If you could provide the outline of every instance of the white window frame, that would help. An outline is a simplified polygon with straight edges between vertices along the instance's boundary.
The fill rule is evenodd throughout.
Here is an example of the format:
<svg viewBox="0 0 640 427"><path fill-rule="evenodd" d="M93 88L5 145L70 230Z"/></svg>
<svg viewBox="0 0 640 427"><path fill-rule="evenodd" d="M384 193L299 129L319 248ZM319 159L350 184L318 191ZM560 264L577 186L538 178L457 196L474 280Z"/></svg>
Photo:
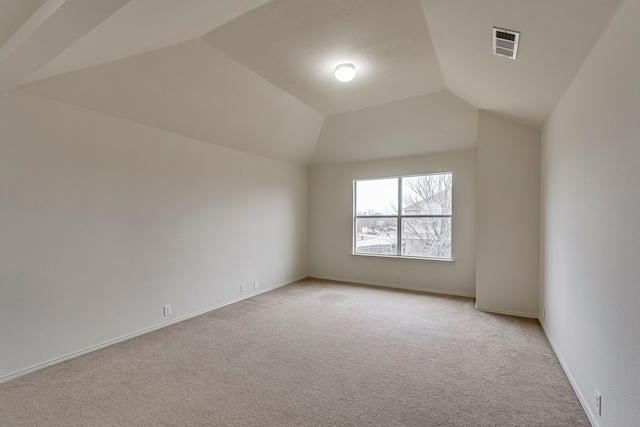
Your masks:
<svg viewBox="0 0 640 427"><path fill-rule="evenodd" d="M412 259L438 261L453 261L453 172L439 172L435 173L430 173L411 175L380 177L353 180L353 213L352 236L352 255L371 257L394 258ZM427 257L402 254L402 219L409 218L449 218L451 222L451 254L449 258L441 257ZM451 210L450 214L420 214L404 215L402 212L403 201L402 188L403 179L422 176L443 175L451 175ZM398 187L397 214L393 215L358 215L356 203L357 201L357 183L367 181L383 180L386 179L397 179ZM396 219L396 254L383 254L356 252L357 232L357 228L356 224L358 219Z"/></svg>

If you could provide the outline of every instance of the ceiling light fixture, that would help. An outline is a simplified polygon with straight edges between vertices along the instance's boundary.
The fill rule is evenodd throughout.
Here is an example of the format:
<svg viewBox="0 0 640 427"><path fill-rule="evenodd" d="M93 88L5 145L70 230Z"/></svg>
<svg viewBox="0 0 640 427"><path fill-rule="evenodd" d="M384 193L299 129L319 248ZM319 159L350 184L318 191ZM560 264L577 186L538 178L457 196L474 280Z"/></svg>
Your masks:
<svg viewBox="0 0 640 427"><path fill-rule="evenodd" d="M354 79L356 75L355 65L348 63L344 63L337 66L334 73L335 78L341 82L348 82Z"/></svg>

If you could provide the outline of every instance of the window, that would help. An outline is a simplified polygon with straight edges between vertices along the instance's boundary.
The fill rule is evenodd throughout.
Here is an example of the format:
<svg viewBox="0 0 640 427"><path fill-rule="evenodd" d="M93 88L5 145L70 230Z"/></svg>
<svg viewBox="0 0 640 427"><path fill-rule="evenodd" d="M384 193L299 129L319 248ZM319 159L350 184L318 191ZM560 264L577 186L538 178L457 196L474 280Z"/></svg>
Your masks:
<svg viewBox="0 0 640 427"><path fill-rule="evenodd" d="M438 259L451 259L452 211L452 173L433 174L361 180L354 181L353 254Z"/></svg>

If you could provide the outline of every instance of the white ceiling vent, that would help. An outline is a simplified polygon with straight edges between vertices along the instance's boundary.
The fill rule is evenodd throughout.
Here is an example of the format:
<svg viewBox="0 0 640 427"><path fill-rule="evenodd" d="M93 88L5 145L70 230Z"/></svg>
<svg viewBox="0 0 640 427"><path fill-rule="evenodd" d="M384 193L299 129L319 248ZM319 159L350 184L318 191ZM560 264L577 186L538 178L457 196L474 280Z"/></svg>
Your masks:
<svg viewBox="0 0 640 427"><path fill-rule="evenodd" d="M494 54L511 59L516 59L520 33L514 31L493 27L493 50Z"/></svg>

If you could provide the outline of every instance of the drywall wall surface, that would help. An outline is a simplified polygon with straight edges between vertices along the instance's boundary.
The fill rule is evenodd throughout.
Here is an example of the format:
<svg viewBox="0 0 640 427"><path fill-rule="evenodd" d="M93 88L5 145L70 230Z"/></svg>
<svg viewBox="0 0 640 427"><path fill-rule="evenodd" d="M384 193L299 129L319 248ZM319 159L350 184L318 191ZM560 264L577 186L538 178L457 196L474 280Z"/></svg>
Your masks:
<svg viewBox="0 0 640 427"><path fill-rule="evenodd" d="M623 3L545 125L543 132L543 178L544 268L541 279L541 307L545 308L544 328L593 423L602 427L636 426L640 419L640 370L638 366L640 351L640 222L640 53L637 42L640 38L640 2L632 0ZM595 390L602 394L602 414L598 416L595 406Z"/></svg>
<svg viewBox="0 0 640 427"><path fill-rule="evenodd" d="M112 117L27 96L0 96L0 378L7 378L35 366L226 303L307 275L308 245L308 169L195 140ZM163 317L163 305L172 305L172 316ZM247 285L245 294L240 292L241 282ZM253 290L253 281L259 281L259 290Z"/></svg>
<svg viewBox="0 0 640 427"><path fill-rule="evenodd" d="M480 309L536 317L538 311L539 243L540 144L540 131L485 111L479 111L478 143L476 229L476 307Z"/></svg>
<svg viewBox="0 0 640 427"><path fill-rule="evenodd" d="M475 175L476 149L472 148L443 153L386 160L311 166L310 174L310 275L316 277L385 285L471 296L475 294ZM358 179L442 172L453 172L453 229L452 252L453 262L372 257L352 255L353 211L353 180ZM397 274L401 274L401 282L396 281Z"/></svg>

